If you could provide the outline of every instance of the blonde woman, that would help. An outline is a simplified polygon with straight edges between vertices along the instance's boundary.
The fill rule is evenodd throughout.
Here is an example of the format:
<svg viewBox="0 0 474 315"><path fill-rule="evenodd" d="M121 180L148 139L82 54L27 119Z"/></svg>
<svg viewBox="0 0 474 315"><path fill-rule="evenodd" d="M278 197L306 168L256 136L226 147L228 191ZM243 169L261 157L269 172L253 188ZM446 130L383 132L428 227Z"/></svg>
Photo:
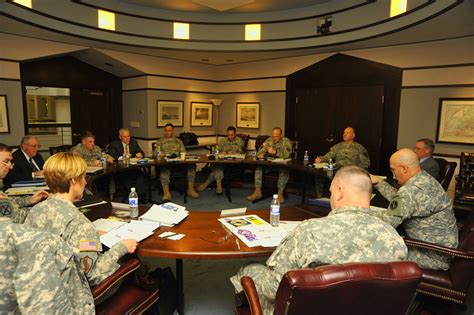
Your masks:
<svg viewBox="0 0 474 315"><path fill-rule="evenodd" d="M85 274L91 286L98 284L118 269L119 265L118 260L123 256L136 250L137 240L125 240L114 245L109 251L102 253L102 248L98 232L90 221L74 206L73 201L81 199L86 185L86 162L79 156L73 153L62 152L54 155L47 160L44 166L44 175L50 190L49 198L31 209L26 219L25 224L34 228L61 236L71 247L75 248Z"/></svg>

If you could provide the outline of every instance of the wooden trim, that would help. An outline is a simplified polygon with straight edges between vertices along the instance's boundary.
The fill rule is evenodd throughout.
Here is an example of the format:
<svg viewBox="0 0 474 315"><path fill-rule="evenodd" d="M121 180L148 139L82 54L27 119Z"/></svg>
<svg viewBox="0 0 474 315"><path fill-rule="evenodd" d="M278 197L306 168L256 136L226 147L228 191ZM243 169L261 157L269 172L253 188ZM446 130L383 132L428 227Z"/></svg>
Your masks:
<svg viewBox="0 0 474 315"><path fill-rule="evenodd" d="M463 63L461 64L450 64L440 65L428 66L424 66L410 67L402 68L403 71L420 70L430 69L449 68L463 67L467 67L474 66L474 63Z"/></svg>
<svg viewBox="0 0 474 315"><path fill-rule="evenodd" d="M7 78L0 77L0 81L8 81L17 82L21 82L21 79Z"/></svg>
<svg viewBox="0 0 474 315"><path fill-rule="evenodd" d="M155 141L161 138L162 137L156 137L150 138L133 136L131 138L139 140L148 141ZM211 134L207 135L197 135L197 138L212 137L216 137L216 134ZM225 137L228 135L224 134L217 134L218 137ZM249 139L257 140L256 139L256 137L249 137Z"/></svg>
<svg viewBox="0 0 474 315"><path fill-rule="evenodd" d="M12 59L6 58L0 58L0 62L15 62L19 63L21 61L19 60Z"/></svg>
<svg viewBox="0 0 474 315"><path fill-rule="evenodd" d="M405 89L416 89L435 88L453 88L457 87L464 88L474 87L474 84L453 84L449 85L423 85L403 86L400 88Z"/></svg>
<svg viewBox="0 0 474 315"><path fill-rule="evenodd" d="M443 157L456 158L460 159L460 153L459 155L444 153L433 153L433 157Z"/></svg>
<svg viewBox="0 0 474 315"><path fill-rule="evenodd" d="M234 79L218 80L206 79L189 77L175 76L170 75L150 74L140 74L142 75L137 75L121 78L123 79L127 79L141 77L148 77L146 76L155 77L167 78L180 79L186 80L201 81L217 83L229 82L244 81L260 80L277 79L286 79L286 76L272 76L264 77L246 78Z"/></svg>
<svg viewBox="0 0 474 315"><path fill-rule="evenodd" d="M181 90L169 89L149 88L140 88L136 89L122 90L122 92L147 91L146 90L164 91L177 92L191 93L206 94L216 95L233 94L237 94L256 93L279 93L286 92L286 90L279 90L247 91L223 92L215 92L201 91Z"/></svg>

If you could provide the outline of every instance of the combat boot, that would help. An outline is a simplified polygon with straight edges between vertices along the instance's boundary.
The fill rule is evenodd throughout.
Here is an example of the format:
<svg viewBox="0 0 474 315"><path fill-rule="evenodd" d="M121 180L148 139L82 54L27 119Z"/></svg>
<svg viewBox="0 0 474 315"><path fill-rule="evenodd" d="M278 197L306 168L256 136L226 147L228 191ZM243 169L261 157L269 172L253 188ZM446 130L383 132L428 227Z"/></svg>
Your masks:
<svg viewBox="0 0 474 315"><path fill-rule="evenodd" d="M201 192L205 190L211 182L212 181L208 178L205 182L202 183L196 188L198 192Z"/></svg>
<svg viewBox="0 0 474 315"><path fill-rule="evenodd" d="M250 201L254 201L263 197L262 196L261 188L258 188L256 187L254 192L246 198Z"/></svg>
<svg viewBox="0 0 474 315"><path fill-rule="evenodd" d="M171 201L171 194L169 190L169 185L163 185L163 192L162 201L164 201L162 202Z"/></svg>
<svg viewBox="0 0 474 315"><path fill-rule="evenodd" d="M188 184L188 188L187 192L188 196L191 196L193 198L198 198L199 196L199 195L196 191L194 187L194 183L193 182L189 182Z"/></svg>
<svg viewBox="0 0 474 315"><path fill-rule="evenodd" d="M284 189L278 189L278 200L280 204L286 203L285 202L285 200L283 195Z"/></svg>
<svg viewBox="0 0 474 315"><path fill-rule="evenodd" d="M223 191L222 186L222 181L221 179L217 179L216 182L216 193L219 195L221 195Z"/></svg>

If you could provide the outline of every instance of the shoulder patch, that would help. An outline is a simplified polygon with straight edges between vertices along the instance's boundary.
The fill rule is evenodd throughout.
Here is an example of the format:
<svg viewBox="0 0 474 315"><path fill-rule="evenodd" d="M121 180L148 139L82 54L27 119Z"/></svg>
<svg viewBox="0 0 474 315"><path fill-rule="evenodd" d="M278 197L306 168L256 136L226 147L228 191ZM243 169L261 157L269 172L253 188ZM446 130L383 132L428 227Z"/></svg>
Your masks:
<svg viewBox="0 0 474 315"><path fill-rule="evenodd" d="M79 243L79 251L83 252L92 251L98 251L98 246L97 241L91 240L80 240Z"/></svg>

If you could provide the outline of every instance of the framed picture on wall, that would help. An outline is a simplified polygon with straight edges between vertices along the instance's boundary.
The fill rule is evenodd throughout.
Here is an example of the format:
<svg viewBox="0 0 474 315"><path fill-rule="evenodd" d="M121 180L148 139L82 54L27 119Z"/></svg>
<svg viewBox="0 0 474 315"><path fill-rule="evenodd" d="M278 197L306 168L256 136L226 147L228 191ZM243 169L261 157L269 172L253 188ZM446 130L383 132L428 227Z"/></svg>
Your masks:
<svg viewBox="0 0 474 315"><path fill-rule="evenodd" d="M164 127L166 124L171 123L175 126L183 126L183 101L163 100L157 100L157 127Z"/></svg>
<svg viewBox="0 0 474 315"><path fill-rule="evenodd" d="M0 133L10 133L9 124L8 110L7 101L7 96L5 95L0 95Z"/></svg>
<svg viewBox="0 0 474 315"><path fill-rule="evenodd" d="M467 144L474 144L474 98L440 98L439 105L438 125L437 132L437 142Z"/></svg>
<svg viewBox="0 0 474 315"><path fill-rule="evenodd" d="M213 107L212 103L200 102L191 102L191 126L212 126L213 124Z"/></svg>
<svg viewBox="0 0 474 315"><path fill-rule="evenodd" d="M237 128L249 128L258 129L260 124L260 114L259 110L260 106L260 103L252 102L238 102L236 109L236 114L237 118L236 121Z"/></svg>

